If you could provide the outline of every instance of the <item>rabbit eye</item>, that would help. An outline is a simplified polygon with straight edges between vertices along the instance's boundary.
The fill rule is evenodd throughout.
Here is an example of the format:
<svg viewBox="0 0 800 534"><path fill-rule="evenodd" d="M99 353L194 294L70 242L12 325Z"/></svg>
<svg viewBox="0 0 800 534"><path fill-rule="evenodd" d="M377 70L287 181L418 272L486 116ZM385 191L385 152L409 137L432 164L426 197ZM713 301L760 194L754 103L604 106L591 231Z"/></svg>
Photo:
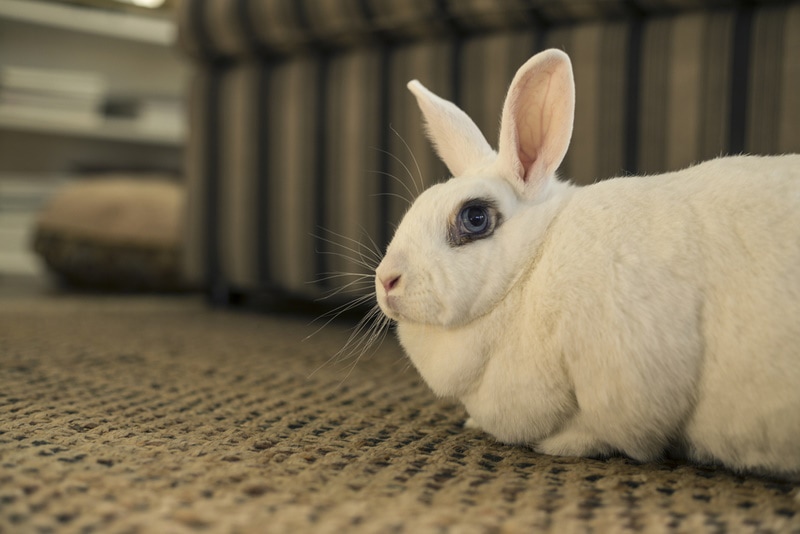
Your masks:
<svg viewBox="0 0 800 534"><path fill-rule="evenodd" d="M486 208L482 206L468 206L463 208L459 216L463 230L472 235L484 233L488 227L489 221L489 215Z"/></svg>
<svg viewBox="0 0 800 534"><path fill-rule="evenodd" d="M449 234L449 240L452 246L460 246L476 240L488 237L493 233L500 221L500 216L492 201L476 199L466 202L454 216L451 223Z"/></svg>

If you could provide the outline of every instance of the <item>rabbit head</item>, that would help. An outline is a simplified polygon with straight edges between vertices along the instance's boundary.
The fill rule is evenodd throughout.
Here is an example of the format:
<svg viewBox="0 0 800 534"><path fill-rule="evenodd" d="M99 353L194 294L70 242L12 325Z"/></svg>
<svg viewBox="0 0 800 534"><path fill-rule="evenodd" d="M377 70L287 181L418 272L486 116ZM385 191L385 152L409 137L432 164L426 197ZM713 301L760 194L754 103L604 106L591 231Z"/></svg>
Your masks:
<svg viewBox="0 0 800 534"><path fill-rule="evenodd" d="M428 132L437 152L454 177L445 183L433 186L420 195L405 215L376 271L375 285L378 302L385 314L398 322L453 327L463 325L488 312L507 294L535 253L535 248L555 211L552 207L570 186L555 179L555 172L565 155L571 135L574 115L574 83L569 57L559 50L547 50L532 57L517 72L509 88L502 112L498 152L493 150L472 120L454 104L435 95L414 79L408 85L424 114Z"/></svg>

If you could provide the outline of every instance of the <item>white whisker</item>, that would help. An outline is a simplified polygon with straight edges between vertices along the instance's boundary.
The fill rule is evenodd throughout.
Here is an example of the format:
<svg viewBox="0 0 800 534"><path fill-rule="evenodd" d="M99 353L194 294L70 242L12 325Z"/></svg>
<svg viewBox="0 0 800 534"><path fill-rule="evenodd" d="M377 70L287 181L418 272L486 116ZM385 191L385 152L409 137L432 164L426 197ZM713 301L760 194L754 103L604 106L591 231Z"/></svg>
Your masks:
<svg viewBox="0 0 800 534"><path fill-rule="evenodd" d="M327 365L333 362L341 362L354 357L354 361L340 385L346 381L359 361L368 353L371 348L377 349L385 338L391 321L383 315L377 303L355 326L344 346L313 371L309 376L310 377Z"/></svg>
<svg viewBox="0 0 800 534"><path fill-rule="evenodd" d="M371 348L377 344L375 348L380 347L388 332L388 328L384 327L389 323L386 323L379 318L378 320L373 322L364 341L362 350L358 354L354 360L347 373L340 383L340 386L348 379L359 362Z"/></svg>
<svg viewBox="0 0 800 534"><path fill-rule="evenodd" d="M341 272L338 271L334 272L330 272L320 273L320 277L317 281L324 281L333 279L349 277L368 278L372 278L375 276L371 273L347 272Z"/></svg>
<svg viewBox="0 0 800 534"><path fill-rule="evenodd" d="M382 193L375 193L370 196L375 197L381 197L381 196L398 198L398 199L402 200L410 206L413 202L411 201L405 197L399 194L391 192L384 192Z"/></svg>
<svg viewBox="0 0 800 534"><path fill-rule="evenodd" d="M412 182L412 183L417 190L417 194L412 193L410 189L406 185L406 190L415 198L419 193L419 188L413 175L409 169L401 159L387 150L377 149L384 153L396 161L405 171L408 175ZM388 174L396 179L401 183L405 185L405 182L400 180L389 173Z"/></svg>
<svg viewBox="0 0 800 534"><path fill-rule="evenodd" d="M340 258L348 261L365 268L367 271L371 272L374 270L374 266L366 262L366 260L359 258L355 258L343 253L330 251L326 251L315 249L315 253L327 256L331 256ZM361 273L366 275L368 273Z"/></svg>
<svg viewBox="0 0 800 534"><path fill-rule="evenodd" d="M348 256L340 252L315 250L317 253L338 256L360 264L368 269L373 270L374 266L375 258L369 258L364 255L363 247L357 249L318 235L313 235L318 239L329 244L339 247L342 250L353 254L356 256Z"/></svg>
<svg viewBox="0 0 800 534"><path fill-rule="evenodd" d="M329 311L324 313L309 323L310 326L322 319L327 318L327 321L315 331L304 338L303 341L306 341L317 334L341 315L360 306L371 299L373 295L366 294L356 298L349 302L339 306Z"/></svg>
<svg viewBox="0 0 800 534"><path fill-rule="evenodd" d="M339 257L364 268L368 272L372 273L380 262L380 258L374 258L371 250L367 256L363 249L357 250L342 244L336 244L340 250L325 250L315 249L315 253L331 256Z"/></svg>
<svg viewBox="0 0 800 534"><path fill-rule="evenodd" d="M367 294L361 295L324 313L317 318L312 323L320 319L329 317L335 319L342 314L355 308L374 298L372 292Z"/></svg>
<svg viewBox="0 0 800 534"><path fill-rule="evenodd" d="M406 197L406 196L395 193L409 204L413 203L412 199L417 196L408 186L405 182L396 176L388 172L384 171L370 171L375 174L386 176L391 178L401 185L411 198Z"/></svg>
<svg viewBox="0 0 800 534"><path fill-rule="evenodd" d="M321 228L319 229L325 231L338 238L351 242L357 246L359 256L363 255L360 251L365 250L370 253L370 259L374 259L378 264L382 258L382 256L377 246L373 249L364 246L362 242L353 238L339 233L329 229ZM362 226L361 230L374 245L374 242ZM327 242L339 246L343 245L332 240L327 240ZM326 238L320 236L321 240ZM351 247L349 250L353 250Z"/></svg>
<svg viewBox="0 0 800 534"><path fill-rule="evenodd" d="M347 293L366 289L370 289L375 286L373 280L365 281L367 280L354 280L333 290L328 294L315 300L320 301L324 301L342 293ZM364 295L368 297L373 295Z"/></svg>
<svg viewBox="0 0 800 534"><path fill-rule="evenodd" d="M418 161L415 156L413 152L408 144L402 136L393 126L389 125L389 127L394 134L398 137L405 147L412 159L416 168L420 181L419 186L413 176L414 175L409 172L415 187L417 191L417 196L421 193L424 188L424 180Z"/></svg>
<svg viewBox="0 0 800 534"><path fill-rule="evenodd" d="M362 232L368 239L372 247L371 249L374 253L378 263L379 264L383 257L383 253L380 248L363 226L360 227Z"/></svg>
<svg viewBox="0 0 800 534"><path fill-rule="evenodd" d="M328 282L334 287L316 300L323 301L346 294L355 297L342 304L334 307L313 320L310 324L323 323L304 339L307 340L317 334L345 313L372 305L362 318L357 322L343 346L309 374L309 379L326 366L352 360L340 385L348 379L360 360L381 345L390 329L393 321L384 315L375 300L374 285L375 269L382 259L383 253L371 235L361 226L361 232L367 237L364 242L328 229L320 227L318 232L323 235L311 234L321 244L331 245L318 247L326 250L316 250L316 253L343 259L352 263L355 267L345 271L328 271L317 274L316 284ZM406 184L393 175L389 175L404 186L409 195L414 195ZM394 193L387 193L398 197L409 203L409 199Z"/></svg>

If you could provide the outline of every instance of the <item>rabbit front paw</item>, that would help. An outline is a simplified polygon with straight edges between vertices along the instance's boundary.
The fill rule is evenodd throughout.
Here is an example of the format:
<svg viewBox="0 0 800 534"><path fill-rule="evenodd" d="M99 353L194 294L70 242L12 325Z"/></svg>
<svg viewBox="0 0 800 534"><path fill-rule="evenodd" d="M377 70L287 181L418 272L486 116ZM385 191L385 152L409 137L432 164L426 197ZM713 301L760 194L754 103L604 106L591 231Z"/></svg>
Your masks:
<svg viewBox="0 0 800 534"><path fill-rule="evenodd" d="M480 426L475 422L474 418L470 417L463 423L463 428L467 429L482 430Z"/></svg>
<svg viewBox="0 0 800 534"><path fill-rule="evenodd" d="M605 457L610 455L614 452L613 448L597 439L584 431L578 430L573 428L569 428L539 442L534 448L535 452L555 456L582 457Z"/></svg>

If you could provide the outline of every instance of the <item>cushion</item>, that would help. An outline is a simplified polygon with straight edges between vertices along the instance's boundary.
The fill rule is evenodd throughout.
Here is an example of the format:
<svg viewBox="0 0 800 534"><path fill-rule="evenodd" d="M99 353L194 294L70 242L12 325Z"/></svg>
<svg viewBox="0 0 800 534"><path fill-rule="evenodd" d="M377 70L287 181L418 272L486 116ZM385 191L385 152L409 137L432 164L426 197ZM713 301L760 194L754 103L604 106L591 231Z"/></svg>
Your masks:
<svg viewBox="0 0 800 534"><path fill-rule="evenodd" d="M69 284L87 288L141 291L170 291L184 289L181 273L181 226L184 192L181 185L163 176L110 176L82 179L69 184L56 193L38 216L34 233L34 250L42 257L48 268Z"/></svg>

